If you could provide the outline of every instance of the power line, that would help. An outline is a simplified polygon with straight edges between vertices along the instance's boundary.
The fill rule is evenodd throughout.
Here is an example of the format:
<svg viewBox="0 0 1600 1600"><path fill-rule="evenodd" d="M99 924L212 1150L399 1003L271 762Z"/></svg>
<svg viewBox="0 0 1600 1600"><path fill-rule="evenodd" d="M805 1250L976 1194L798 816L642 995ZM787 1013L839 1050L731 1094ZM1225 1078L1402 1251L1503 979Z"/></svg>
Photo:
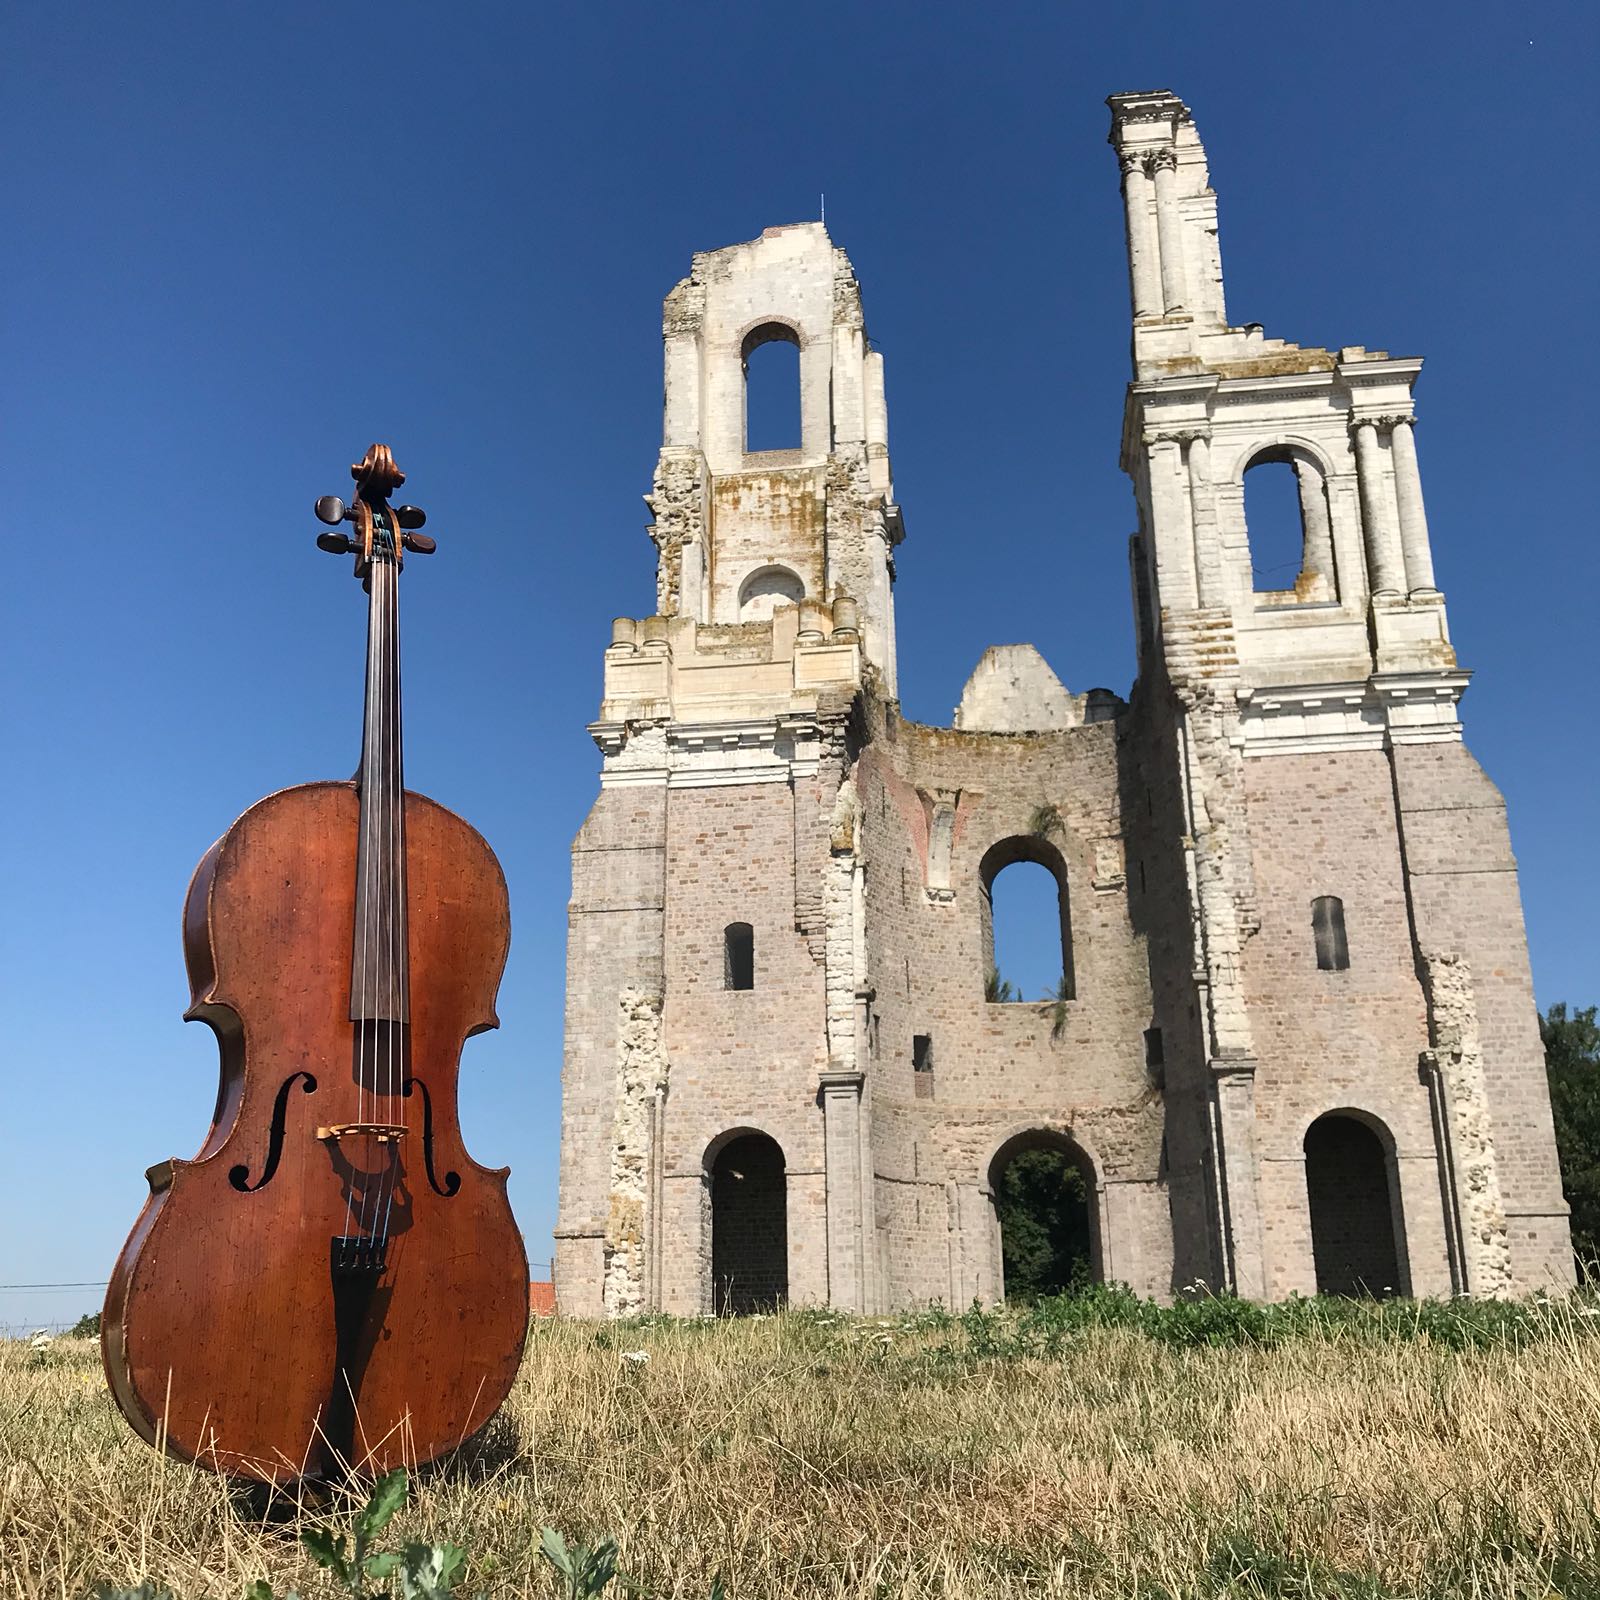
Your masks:
<svg viewBox="0 0 1600 1600"><path fill-rule="evenodd" d="M23 1284L0 1284L0 1291L43 1290L64 1289L95 1288L107 1286L108 1280L91 1281Z"/></svg>

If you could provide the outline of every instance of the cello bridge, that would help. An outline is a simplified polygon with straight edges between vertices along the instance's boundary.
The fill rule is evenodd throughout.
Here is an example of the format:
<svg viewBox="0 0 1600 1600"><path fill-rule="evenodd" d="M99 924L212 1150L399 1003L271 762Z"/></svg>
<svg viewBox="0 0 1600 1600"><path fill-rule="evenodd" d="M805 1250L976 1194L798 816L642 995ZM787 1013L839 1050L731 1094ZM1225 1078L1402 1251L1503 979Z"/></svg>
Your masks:
<svg viewBox="0 0 1600 1600"><path fill-rule="evenodd" d="M407 1132L405 1125L371 1122L354 1122L341 1124L317 1126L316 1137L319 1141L336 1142L347 1136L372 1136L381 1144L396 1142Z"/></svg>

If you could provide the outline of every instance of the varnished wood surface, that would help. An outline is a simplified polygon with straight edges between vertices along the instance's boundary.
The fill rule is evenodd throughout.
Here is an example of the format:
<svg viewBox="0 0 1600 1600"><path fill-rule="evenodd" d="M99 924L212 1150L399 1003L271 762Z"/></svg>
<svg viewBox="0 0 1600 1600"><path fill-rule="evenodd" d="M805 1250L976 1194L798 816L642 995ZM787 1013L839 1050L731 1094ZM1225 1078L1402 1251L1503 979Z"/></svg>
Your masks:
<svg viewBox="0 0 1600 1600"><path fill-rule="evenodd" d="M438 1458L482 1427L508 1394L520 1360L528 1317L527 1260L505 1193L507 1170L480 1167L463 1148L457 1118L456 1072L464 1039L498 1022L493 1005L509 942L509 913L503 877L488 844L460 818L420 796L406 794L411 1072L431 1102L435 1175L459 1174L457 1193L440 1194L424 1168L422 1095L378 1101L358 1095L350 989L359 800L353 784L313 784L277 792L248 810L202 860L190 888L183 927L193 1000L188 1016L208 1022L220 1038L221 1078L213 1125L197 1158L152 1170L152 1193L114 1269L102 1328L107 1374L120 1407L139 1433L182 1457L273 1482L340 1470L326 1436L338 1374L329 1240L347 1231L347 1170L379 1168L396 1149L401 1167L383 1273L361 1330L356 1425L341 1451L370 1473ZM406 1122L409 1133L395 1146L365 1134L318 1142L316 1128L361 1121ZM268 1160L274 1111L282 1103L283 1133L277 1170L260 1188L242 1193L229 1176L241 1164L256 1183Z"/></svg>

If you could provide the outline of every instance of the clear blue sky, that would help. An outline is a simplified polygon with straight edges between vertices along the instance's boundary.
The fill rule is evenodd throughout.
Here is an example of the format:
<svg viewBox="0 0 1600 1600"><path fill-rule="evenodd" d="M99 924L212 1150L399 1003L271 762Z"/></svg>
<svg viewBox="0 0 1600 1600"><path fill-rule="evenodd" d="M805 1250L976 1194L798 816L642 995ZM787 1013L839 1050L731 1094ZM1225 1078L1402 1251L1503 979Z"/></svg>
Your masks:
<svg viewBox="0 0 1600 1600"><path fill-rule="evenodd" d="M1595 515L1595 8L1577 4L1149 5L15 6L4 27L4 620L4 1159L0 1161L0 1282L103 1278L144 1195L143 1167L199 1146L213 1101L216 1055L207 1029L184 1025L179 903L196 858L248 803L288 782L348 775L358 748L362 613L345 565L315 551L311 499L348 490L346 467L375 438L392 443L441 549L404 576L409 780L479 825L506 866L515 928L498 1032L467 1046L462 1109L475 1155L514 1166L512 1194L535 1260L546 1258L554 1209L568 844L594 794L598 758L589 738L609 617L654 608L643 504L661 424L659 303L691 256L818 212L854 259L887 372L894 466L908 525L898 604L906 712L943 722L986 643L1032 639L1072 689L1129 686L1133 665L1124 552L1133 503L1115 462L1128 332L1117 171L1105 142L1107 92L1169 85L1193 106L1219 192L1230 311L1279 337L1424 354L1419 440L1438 568L1462 660L1479 674L1465 702L1469 740L1510 800L1540 1000L1596 1001ZM97 1305L96 1291L0 1298L0 1324L51 1320Z"/></svg>

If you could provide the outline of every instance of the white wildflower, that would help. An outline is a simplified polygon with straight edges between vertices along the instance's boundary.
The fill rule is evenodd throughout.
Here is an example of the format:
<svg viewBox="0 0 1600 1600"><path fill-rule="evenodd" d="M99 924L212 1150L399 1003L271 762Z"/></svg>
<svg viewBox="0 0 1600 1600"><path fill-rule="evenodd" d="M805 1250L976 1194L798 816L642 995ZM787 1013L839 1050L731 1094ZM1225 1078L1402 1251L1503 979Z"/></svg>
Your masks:
<svg viewBox="0 0 1600 1600"><path fill-rule="evenodd" d="M30 1347L37 1352L44 1352L54 1341L53 1336L47 1329L37 1329L30 1338Z"/></svg>
<svg viewBox="0 0 1600 1600"><path fill-rule="evenodd" d="M651 1358L646 1350L634 1350L621 1353L621 1360L634 1365L640 1365L647 1364Z"/></svg>

